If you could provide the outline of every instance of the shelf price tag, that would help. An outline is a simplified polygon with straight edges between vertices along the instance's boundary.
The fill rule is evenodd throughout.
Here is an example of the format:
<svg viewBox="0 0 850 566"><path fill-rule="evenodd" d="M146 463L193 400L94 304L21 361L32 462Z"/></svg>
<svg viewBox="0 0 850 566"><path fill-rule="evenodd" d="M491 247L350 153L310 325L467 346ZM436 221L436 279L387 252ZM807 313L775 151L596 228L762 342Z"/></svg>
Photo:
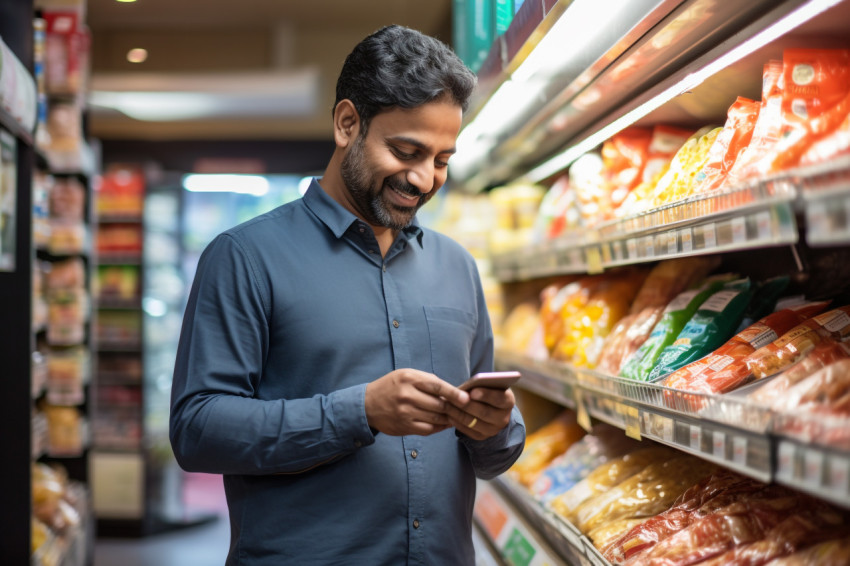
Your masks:
<svg viewBox="0 0 850 566"><path fill-rule="evenodd" d="M773 230L770 211L762 211L755 216L757 228L758 238L763 241L772 239Z"/></svg>
<svg viewBox="0 0 850 566"><path fill-rule="evenodd" d="M667 442L672 443L674 442L674 435L675 423L672 419L667 417L659 416L661 420L661 427L662 439Z"/></svg>
<svg viewBox="0 0 850 566"><path fill-rule="evenodd" d="M641 440L640 416L639 411L636 407L627 406L625 413L625 434L631 438L637 440Z"/></svg>
<svg viewBox="0 0 850 566"><path fill-rule="evenodd" d="M732 242L735 244L742 244L747 241L746 218L744 217L736 217L731 220Z"/></svg>
<svg viewBox="0 0 850 566"><path fill-rule="evenodd" d="M667 253L672 255L678 253L678 239L676 231L672 231L667 234Z"/></svg>
<svg viewBox="0 0 850 566"><path fill-rule="evenodd" d="M795 446L791 443L782 441L779 445L777 453L777 468L776 472L778 477L782 478L789 481L794 479L794 465L796 450Z"/></svg>
<svg viewBox="0 0 850 566"><path fill-rule="evenodd" d="M614 252L614 256L617 261L620 262L624 261L626 259L623 248L622 242L616 241L611 244L613 248Z"/></svg>
<svg viewBox="0 0 850 566"><path fill-rule="evenodd" d="M828 226L827 219L827 211L826 204L821 200L814 202L808 202L806 209L806 224L809 237L823 237L827 232L826 227Z"/></svg>
<svg viewBox="0 0 850 566"><path fill-rule="evenodd" d="M721 459L726 459L726 435L721 431L712 431L712 452L715 457Z"/></svg>
<svg viewBox="0 0 850 566"><path fill-rule="evenodd" d="M648 236L643 239L643 245L644 257L650 257L650 258L655 256L655 250L654 239L652 236Z"/></svg>
<svg viewBox="0 0 850 566"><path fill-rule="evenodd" d="M715 248L717 245L716 232L716 228L715 223L709 223L702 227L704 243L704 249Z"/></svg>
<svg viewBox="0 0 850 566"><path fill-rule="evenodd" d="M631 238L626 241L626 245L627 253L629 259L633 259L637 258L638 254L638 244L636 238Z"/></svg>
<svg viewBox="0 0 850 566"><path fill-rule="evenodd" d="M733 462L741 466L745 466L747 463L747 441L746 437L739 437L737 436L733 438Z"/></svg>
<svg viewBox="0 0 850 566"><path fill-rule="evenodd" d="M608 244L602 244L601 248L602 252L602 259L603 265L609 265L612 263L612 259L611 246Z"/></svg>
<svg viewBox="0 0 850 566"><path fill-rule="evenodd" d="M824 461L824 452L814 449L807 449L804 453L804 481L810 485L818 487L822 485L823 481Z"/></svg>
<svg viewBox="0 0 850 566"><path fill-rule="evenodd" d="M828 461L829 467L829 485L831 489L842 496L847 497L850 493L850 486L847 481L850 480L850 460L846 457L840 457L836 455L832 455Z"/></svg>
<svg viewBox="0 0 850 566"><path fill-rule="evenodd" d="M680 231L680 235L682 252L689 252L693 251L693 239L692 232L690 228L685 228Z"/></svg>
<svg viewBox="0 0 850 566"><path fill-rule="evenodd" d="M589 432L591 431L592 425L583 397L580 391L576 390L575 393L575 398L577 417L577 423L585 430Z"/></svg>
<svg viewBox="0 0 850 566"><path fill-rule="evenodd" d="M602 257L598 246L591 245L587 247L585 253L588 274L595 274L602 273L603 269Z"/></svg>
<svg viewBox="0 0 850 566"><path fill-rule="evenodd" d="M475 515L483 526L492 540L497 540L507 525L509 516L507 512L496 497L485 484L480 490L475 502L474 511Z"/></svg>
<svg viewBox="0 0 850 566"><path fill-rule="evenodd" d="M691 424L690 427L690 433L689 444L691 449L697 451L701 451L702 447L701 446L702 432L700 426Z"/></svg>

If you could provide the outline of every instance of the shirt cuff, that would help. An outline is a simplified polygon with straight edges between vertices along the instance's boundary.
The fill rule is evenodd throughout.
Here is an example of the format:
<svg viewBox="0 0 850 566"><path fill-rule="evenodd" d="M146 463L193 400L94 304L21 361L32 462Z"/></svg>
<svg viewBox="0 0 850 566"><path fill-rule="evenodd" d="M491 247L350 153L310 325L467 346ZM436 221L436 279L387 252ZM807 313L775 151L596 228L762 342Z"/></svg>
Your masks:
<svg viewBox="0 0 850 566"><path fill-rule="evenodd" d="M330 396L331 397L334 419L339 436L344 439L346 434L350 436L352 447L357 448L373 444L375 440L375 436L367 421L365 407L365 397L366 383L333 392Z"/></svg>

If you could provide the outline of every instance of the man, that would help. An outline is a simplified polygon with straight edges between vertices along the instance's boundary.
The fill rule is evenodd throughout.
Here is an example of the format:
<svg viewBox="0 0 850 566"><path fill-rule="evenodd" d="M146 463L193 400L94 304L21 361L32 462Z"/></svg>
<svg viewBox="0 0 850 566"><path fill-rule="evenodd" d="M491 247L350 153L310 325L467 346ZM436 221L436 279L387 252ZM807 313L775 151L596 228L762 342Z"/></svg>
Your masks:
<svg viewBox="0 0 850 566"><path fill-rule="evenodd" d="M511 391L478 388L468 394L455 387L475 372L492 370L492 333L474 260L452 240L417 225L414 213L441 188L475 77L444 44L412 30L392 25L364 39L346 59L338 83L333 118L335 149L322 179L313 182L304 197L222 233L201 256L186 312L176 363L172 396L171 441L178 461L186 470L223 474L232 534L227 565L386 564L471 565L475 563L470 531L476 478L490 478L506 470L521 453L526 433Z"/></svg>

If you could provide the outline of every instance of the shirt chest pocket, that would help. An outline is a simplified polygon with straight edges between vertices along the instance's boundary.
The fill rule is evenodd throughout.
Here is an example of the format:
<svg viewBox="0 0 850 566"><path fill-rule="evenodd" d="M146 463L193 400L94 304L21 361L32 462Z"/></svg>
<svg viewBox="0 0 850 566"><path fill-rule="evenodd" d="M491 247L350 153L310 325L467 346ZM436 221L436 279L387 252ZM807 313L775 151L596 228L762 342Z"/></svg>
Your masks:
<svg viewBox="0 0 850 566"><path fill-rule="evenodd" d="M456 385L467 379L470 374L470 352L475 335L477 325L475 315L469 312L451 307L433 306L423 306L428 330L432 368L432 372L440 378Z"/></svg>

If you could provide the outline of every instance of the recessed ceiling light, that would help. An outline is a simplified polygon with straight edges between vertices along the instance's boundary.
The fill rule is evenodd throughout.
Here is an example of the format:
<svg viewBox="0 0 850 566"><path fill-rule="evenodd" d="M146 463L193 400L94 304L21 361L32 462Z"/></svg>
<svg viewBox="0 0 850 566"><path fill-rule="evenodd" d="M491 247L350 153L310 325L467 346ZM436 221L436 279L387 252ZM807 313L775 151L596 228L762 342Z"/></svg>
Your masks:
<svg viewBox="0 0 850 566"><path fill-rule="evenodd" d="M147 50L142 48L135 48L130 50L127 54L127 60L132 63L140 63L144 62L147 58L148 54Z"/></svg>
<svg viewBox="0 0 850 566"><path fill-rule="evenodd" d="M135 0L116 0L117 2L126 3L131 3L137 1Z"/></svg>

